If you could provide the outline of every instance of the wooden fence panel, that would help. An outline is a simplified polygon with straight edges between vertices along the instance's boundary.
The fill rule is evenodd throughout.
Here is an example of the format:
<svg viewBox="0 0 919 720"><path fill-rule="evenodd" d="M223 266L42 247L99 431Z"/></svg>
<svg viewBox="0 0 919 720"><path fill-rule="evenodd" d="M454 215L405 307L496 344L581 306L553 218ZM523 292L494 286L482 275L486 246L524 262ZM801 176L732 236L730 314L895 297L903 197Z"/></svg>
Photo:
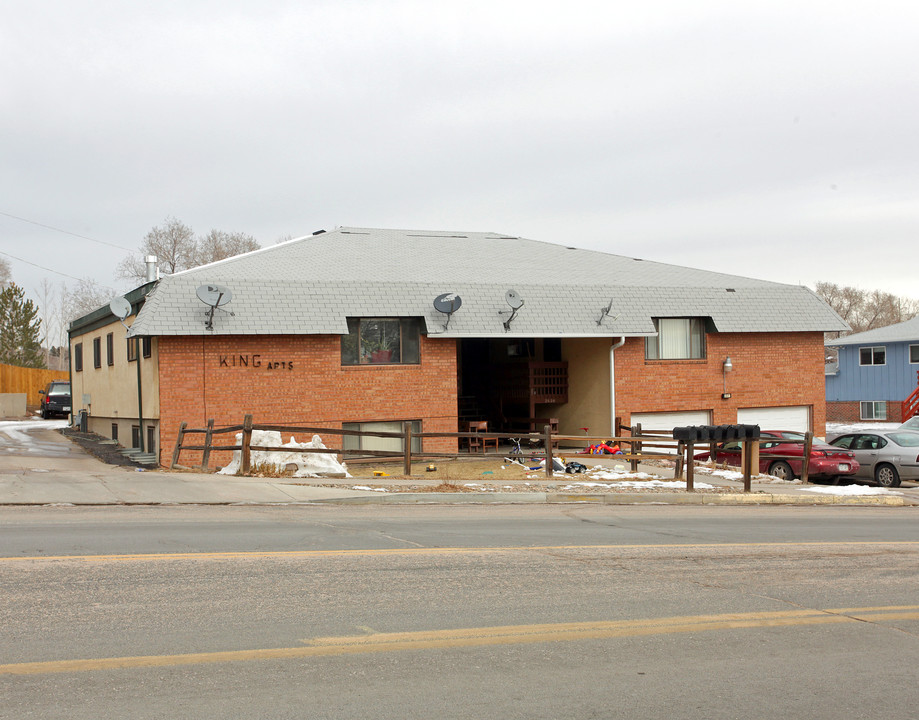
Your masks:
<svg viewBox="0 0 919 720"><path fill-rule="evenodd" d="M27 395L26 401L27 405L36 406L40 404L41 397L39 393L51 380L68 380L68 371L39 369L0 364L0 393L23 393Z"/></svg>

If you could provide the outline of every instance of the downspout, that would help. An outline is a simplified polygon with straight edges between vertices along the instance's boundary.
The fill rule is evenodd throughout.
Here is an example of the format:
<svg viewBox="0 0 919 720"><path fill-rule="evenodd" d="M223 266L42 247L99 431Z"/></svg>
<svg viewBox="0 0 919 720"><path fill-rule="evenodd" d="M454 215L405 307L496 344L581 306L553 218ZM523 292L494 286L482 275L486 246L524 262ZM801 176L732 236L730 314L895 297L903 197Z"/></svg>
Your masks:
<svg viewBox="0 0 919 720"><path fill-rule="evenodd" d="M617 342L611 345L609 353L610 394L610 437L615 437L616 433L616 402L615 379L615 359L614 361L615 350L623 346L626 339L623 335Z"/></svg>
<svg viewBox="0 0 919 720"><path fill-rule="evenodd" d="M141 368L142 348L141 336L136 336L136 356L138 411L139 435L139 449L141 453L145 452L144 423L142 405L142 372ZM146 268L145 279L147 283L157 280L159 276L157 256L148 254L145 258L145 264Z"/></svg>
<svg viewBox="0 0 919 720"><path fill-rule="evenodd" d="M145 452L144 429L142 403L141 361L142 349L141 339L138 335L136 338L136 358L137 380L138 413L139 433L139 449L141 453Z"/></svg>

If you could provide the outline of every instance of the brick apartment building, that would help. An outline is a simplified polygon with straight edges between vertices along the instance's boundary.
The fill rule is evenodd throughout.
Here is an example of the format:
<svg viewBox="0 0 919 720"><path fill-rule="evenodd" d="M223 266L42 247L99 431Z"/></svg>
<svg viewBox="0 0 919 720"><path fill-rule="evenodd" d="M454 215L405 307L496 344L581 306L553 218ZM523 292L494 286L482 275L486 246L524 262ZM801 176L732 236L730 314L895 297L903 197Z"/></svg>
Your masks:
<svg viewBox="0 0 919 720"><path fill-rule="evenodd" d="M809 289L496 234L338 228L154 280L126 295L131 310L123 323L106 307L70 325L74 412L86 411L90 429L136 447L141 439L167 463L181 422L193 427L239 424L248 412L260 423L306 424L349 429L387 429L410 420L423 432L456 432L466 418L486 419L495 430L514 419L558 418L562 434L613 434L616 419L659 429L681 424L756 422L765 427L825 431L823 332L846 329L845 323ZM453 451L455 439L428 439L424 449Z"/></svg>

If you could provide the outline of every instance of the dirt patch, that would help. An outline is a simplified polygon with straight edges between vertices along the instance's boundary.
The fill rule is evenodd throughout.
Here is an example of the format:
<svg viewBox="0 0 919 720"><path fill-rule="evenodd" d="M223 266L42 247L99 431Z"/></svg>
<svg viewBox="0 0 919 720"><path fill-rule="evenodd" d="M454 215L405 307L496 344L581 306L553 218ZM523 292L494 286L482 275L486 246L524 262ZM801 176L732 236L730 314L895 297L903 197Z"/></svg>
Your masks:
<svg viewBox="0 0 919 720"><path fill-rule="evenodd" d="M496 483L503 480L516 481L531 479L546 480L544 469L532 470L515 463L507 463L497 459L445 459L412 464L412 477L408 478L404 473L403 463L353 463L348 465L348 470L352 475L370 479L376 477L383 481L388 478L395 479L409 479L430 484L477 481L481 482ZM538 463L533 462L532 467L536 467ZM429 471L429 467L436 468Z"/></svg>

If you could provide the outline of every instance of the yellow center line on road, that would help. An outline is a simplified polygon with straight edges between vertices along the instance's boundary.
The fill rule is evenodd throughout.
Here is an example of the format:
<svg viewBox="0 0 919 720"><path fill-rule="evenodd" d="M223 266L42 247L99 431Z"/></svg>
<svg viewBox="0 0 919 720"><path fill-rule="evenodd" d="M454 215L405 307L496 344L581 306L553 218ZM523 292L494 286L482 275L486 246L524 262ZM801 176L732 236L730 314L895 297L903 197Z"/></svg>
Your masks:
<svg viewBox="0 0 919 720"><path fill-rule="evenodd" d="M651 619L526 625L392 633L307 639L302 646L217 652L15 663L0 665L0 675L42 675L64 673L286 659L299 659L375 653L577 641L750 628L777 627L903 620L919 620L919 605L840 609L838 610L800 610L671 617Z"/></svg>
<svg viewBox="0 0 919 720"><path fill-rule="evenodd" d="M686 543L658 544L509 546L489 547L448 547L333 550L259 551L236 551L71 555L0 557L0 565L28 561L54 561L111 562L165 560L221 560L254 558L303 559L333 557L373 556L446 555L574 551L609 551L675 549L781 549L803 547L888 547L911 549L919 549L919 541L809 541L803 542Z"/></svg>

